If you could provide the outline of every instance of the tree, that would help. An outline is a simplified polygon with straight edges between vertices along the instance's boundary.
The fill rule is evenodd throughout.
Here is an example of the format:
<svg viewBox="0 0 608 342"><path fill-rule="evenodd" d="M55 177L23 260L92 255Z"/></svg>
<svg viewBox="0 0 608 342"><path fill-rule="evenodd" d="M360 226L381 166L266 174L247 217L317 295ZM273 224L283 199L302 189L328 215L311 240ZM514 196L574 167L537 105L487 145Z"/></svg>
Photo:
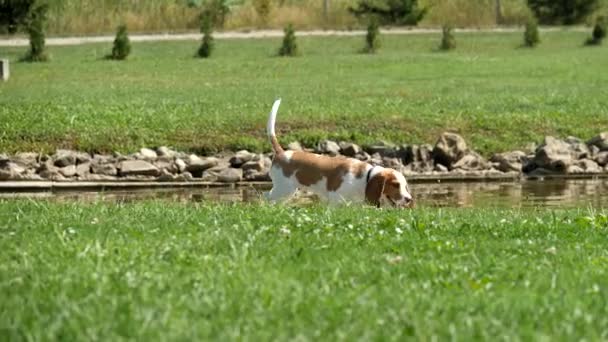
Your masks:
<svg viewBox="0 0 608 342"><path fill-rule="evenodd" d="M524 46L529 47L533 47L537 45L540 41L537 23L535 19L534 18L530 18L527 22L525 27L524 38Z"/></svg>
<svg viewBox="0 0 608 342"><path fill-rule="evenodd" d="M284 38L281 47L278 52L279 56L295 56L298 54L298 50L297 46L296 41L295 31L292 24L289 24L284 30Z"/></svg>
<svg viewBox="0 0 608 342"><path fill-rule="evenodd" d="M33 8L36 0L0 0L0 33L6 33L13 34L26 26L28 16Z"/></svg>
<svg viewBox="0 0 608 342"><path fill-rule="evenodd" d="M452 32L452 27L449 25L443 25L442 30L442 40L440 46L439 45L440 50L442 50L446 51L454 49L456 47L456 43L455 38Z"/></svg>
<svg viewBox="0 0 608 342"><path fill-rule="evenodd" d="M30 43L30 49L27 54L23 59L24 61L33 62L40 62L49 60L45 50L45 26L47 18L48 6L47 4L40 4L30 9L26 19L26 25Z"/></svg>
<svg viewBox="0 0 608 342"><path fill-rule="evenodd" d="M207 17L203 17L201 23L201 31L203 34L202 42L197 52L197 55L202 58L207 58L211 55L213 48L213 41L212 30L213 32L212 22L211 18Z"/></svg>
<svg viewBox="0 0 608 342"><path fill-rule="evenodd" d="M107 58L117 60L125 60L131 52L131 48L130 39L129 39L126 25L122 25L118 27L116 36L113 45L112 52Z"/></svg>
<svg viewBox="0 0 608 342"><path fill-rule="evenodd" d="M593 13L599 4L599 0L527 0L528 5L541 24L560 25L571 25L581 23L589 14Z"/></svg>
<svg viewBox="0 0 608 342"><path fill-rule="evenodd" d="M367 30L366 39L365 38L366 44L363 52L372 54L378 50L380 46L380 40L379 38L380 34L379 30L379 26L374 17L369 22Z"/></svg>
<svg viewBox="0 0 608 342"><path fill-rule="evenodd" d="M427 8L419 8L418 0L359 0L356 6L349 8L349 11L358 17L372 16L378 19L380 24L389 25L389 24L398 25L415 25L423 18L427 11Z"/></svg>

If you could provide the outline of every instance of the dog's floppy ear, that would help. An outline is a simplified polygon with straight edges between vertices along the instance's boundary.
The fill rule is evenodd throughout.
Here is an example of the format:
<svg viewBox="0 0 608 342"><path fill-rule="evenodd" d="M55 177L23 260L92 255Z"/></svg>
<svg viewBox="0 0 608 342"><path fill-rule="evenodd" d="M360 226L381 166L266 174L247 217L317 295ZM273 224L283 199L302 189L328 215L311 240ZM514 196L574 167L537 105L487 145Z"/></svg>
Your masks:
<svg viewBox="0 0 608 342"><path fill-rule="evenodd" d="M368 181L365 191L365 195L366 199L369 203L374 205L380 208L380 199L383 192L386 180L382 174L377 174Z"/></svg>

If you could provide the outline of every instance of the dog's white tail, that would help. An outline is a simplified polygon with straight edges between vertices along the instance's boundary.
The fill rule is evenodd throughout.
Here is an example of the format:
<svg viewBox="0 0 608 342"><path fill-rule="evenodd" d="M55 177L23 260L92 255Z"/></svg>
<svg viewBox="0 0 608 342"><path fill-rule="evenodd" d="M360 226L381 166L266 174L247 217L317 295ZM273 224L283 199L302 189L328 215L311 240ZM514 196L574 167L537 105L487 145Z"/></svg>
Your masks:
<svg viewBox="0 0 608 342"><path fill-rule="evenodd" d="M275 128L276 116L282 99L277 99L274 103L268 119L267 126L267 134L270 140L275 155L279 155L283 154L284 150L283 149L278 142L275 132Z"/></svg>

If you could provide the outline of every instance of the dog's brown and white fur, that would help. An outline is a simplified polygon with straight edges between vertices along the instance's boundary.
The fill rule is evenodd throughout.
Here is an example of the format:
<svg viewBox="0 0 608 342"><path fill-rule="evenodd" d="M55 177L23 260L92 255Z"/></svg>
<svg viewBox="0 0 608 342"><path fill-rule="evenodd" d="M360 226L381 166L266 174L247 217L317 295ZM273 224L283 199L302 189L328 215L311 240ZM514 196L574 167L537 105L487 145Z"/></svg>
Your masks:
<svg viewBox="0 0 608 342"><path fill-rule="evenodd" d="M275 202L288 199L300 189L310 190L322 198L332 203L360 203L367 202L379 207L386 203L399 207L409 207L413 202L406 180L401 172L391 169L378 166L374 166L356 159L341 157L331 157L300 151L285 151L278 142L275 133L275 125L276 117L281 99L274 102L267 124L267 131L274 154L270 175L273 185L272 189L265 195L268 200Z"/></svg>

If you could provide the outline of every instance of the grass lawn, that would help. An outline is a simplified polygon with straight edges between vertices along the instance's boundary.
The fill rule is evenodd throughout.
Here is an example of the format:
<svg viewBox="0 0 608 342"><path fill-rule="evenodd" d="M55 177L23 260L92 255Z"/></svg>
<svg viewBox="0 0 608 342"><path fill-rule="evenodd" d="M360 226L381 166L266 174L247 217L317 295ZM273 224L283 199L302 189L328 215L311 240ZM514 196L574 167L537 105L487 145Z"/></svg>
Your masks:
<svg viewBox="0 0 608 342"><path fill-rule="evenodd" d="M13 63L11 81L0 85L0 151L52 151L59 146L92 151L133 151L145 146L165 145L196 152L243 148L269 150L264 134L266 116L275 97L284 98L277 122L283 143L297 139L311 145L322 138L342 139L365 143L383 139L400 143L434 143L440 131L449 130L461 133L478 150L485 154L521 147L546 135L592 137L608 125L608 47L582 47L588 33L564 31L541 34L542 44L536 49L518 48L523 38L520 33L483 33L457 34L457 51L446 53L435 51L440 39L438 34L424 34L382 37L382 48L376 56L359 54L364 37L303 37L297 40L304 55L296 58L274 58L281 39L235 40L218 40L212 60L193 59L199 42L162 42L133 44L133 56L127 62L114 62L101 59L111 48L111 44L95 44L72 47L49 47L52 62L40 64L16 63L26 48L0 48L0 55L9 57Z"/></svg>
<svg viewBox="0 0 608 342"><path fill-rule="evenodd" d="M275 207L260 205L217 205L146 202L119 204L30 201L0 202L0 336L9 340L209 340L398 340L411 336L417 339L495 340L496 335L506 339L543 340L604 340L608 338L608 220L605 213L586 210L556 211L526 211L475 209L421 209L410 211L381 211L370 208Z"/></svg>

